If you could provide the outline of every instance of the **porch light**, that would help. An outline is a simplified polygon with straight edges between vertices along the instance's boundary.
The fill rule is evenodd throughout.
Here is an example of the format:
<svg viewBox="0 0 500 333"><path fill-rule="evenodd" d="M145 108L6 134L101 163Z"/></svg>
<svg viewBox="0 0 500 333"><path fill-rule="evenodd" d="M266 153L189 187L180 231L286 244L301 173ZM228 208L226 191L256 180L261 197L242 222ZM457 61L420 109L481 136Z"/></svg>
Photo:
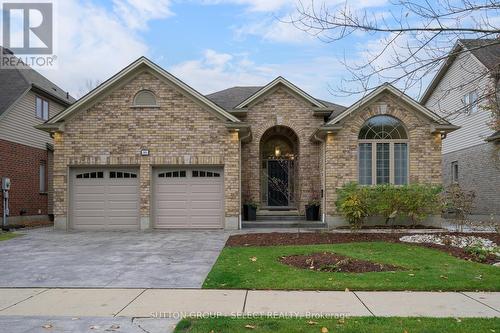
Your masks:
<svg viewBox="0 0 500 333"><path fill-rule="evenodd" d="M281 155L281 150L280 146L276 146L275 149L275 157L280 157Z"/></svg>

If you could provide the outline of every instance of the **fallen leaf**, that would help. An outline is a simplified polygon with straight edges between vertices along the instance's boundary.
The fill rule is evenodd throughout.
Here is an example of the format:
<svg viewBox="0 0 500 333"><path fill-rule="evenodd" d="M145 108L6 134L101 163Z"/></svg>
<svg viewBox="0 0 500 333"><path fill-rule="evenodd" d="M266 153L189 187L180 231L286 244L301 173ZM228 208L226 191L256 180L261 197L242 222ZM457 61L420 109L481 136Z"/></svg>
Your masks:
<svg viewBox="0 0 500 333"><path fill-rule="evenodd" d="M345 288L345 292L349 292L351 291L347 288Z"/></svg>
<svg viewBox="0 0 500 333"><path fill-rule="evenodd" d="M321 333L328 333L329 332L328 328L324 327L321 329Z"/></svg>
<svg viewBox="0 0 500 333"><path fill-rule="evenodd" d="M316 325L319 323L311 320L307 322L309 325Z"/></svg>
<svg viewBox="0 0 500 333"><path fill-rule="evenodd" d="M455 319L457 323L461 323L463 321L459 318L455 318Z"/></svg>
<svg viewBox="0 0 500 333"><path fill-rule="evenodd" d="M46 324L42 325L42 328L46 329L50 329L53 328L53 325L49 324Z"/></svg>
<svg viewBox="0 0 500 333"><path fill-rule="evenodd" d="M257 257L253 256L255 257L251 257L250 259L252 262L256 262L257 261Z"/></svg>
<svg viewBox="0 0 500 333"><path fill-rule="evenodd" d="M448 277L443 275L441 275L440 278L444 279L448 279Z"/></svg>
<svg viewBox="0 0 500 333"><path fill-rule="evenodd" d="M345 319L343 318L339 318L341 319L338 319L337 323L340 324L344 324L345 323Z"/></svg>
<svg viewBox="0 0 500 333"><path fill-rule="evenodd" d="M413 277L414 276L416 275L412 273L408 274L408 275Z"/></svg>
<svg viewBox="0 0 500 333"><path fill-rule="evenodd" d="M245 328L250 329L255 329L256 327L257 326L247 324L246 326L245 324Z"/></svg>

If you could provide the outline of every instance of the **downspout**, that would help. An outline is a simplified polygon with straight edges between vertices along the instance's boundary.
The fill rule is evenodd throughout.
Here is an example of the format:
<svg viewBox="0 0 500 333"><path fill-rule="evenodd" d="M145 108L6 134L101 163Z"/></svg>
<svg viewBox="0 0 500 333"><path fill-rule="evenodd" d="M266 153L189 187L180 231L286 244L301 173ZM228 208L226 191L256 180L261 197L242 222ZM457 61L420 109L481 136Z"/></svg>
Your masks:
<svg viewBox="0 0 500 333"><path fill-rule="evenodd" d="M323 158L322 167L323 171L322 188L322 192L323 196L322 201L322 208L323 206L322 213L322 222L325 223L326 219L326 213L325 215L326 205L326 192L327 194L326 187L326 140L321 138L317 136L317 133L314 134L314 139L318 140L319 141L323 144Z"/></svg>
<svg viewBox="0 0 500 333"><path fill-rule="evenodd" d="M242 203L242 156L242 142L247 139L252 135L251 131L248 131L247 135L246 136L240 137L239 144L239 183L240 181L239 187L240 185L239 194L239 214L238 229L241 230L242 228L242 215L241 211Z"/></svg>

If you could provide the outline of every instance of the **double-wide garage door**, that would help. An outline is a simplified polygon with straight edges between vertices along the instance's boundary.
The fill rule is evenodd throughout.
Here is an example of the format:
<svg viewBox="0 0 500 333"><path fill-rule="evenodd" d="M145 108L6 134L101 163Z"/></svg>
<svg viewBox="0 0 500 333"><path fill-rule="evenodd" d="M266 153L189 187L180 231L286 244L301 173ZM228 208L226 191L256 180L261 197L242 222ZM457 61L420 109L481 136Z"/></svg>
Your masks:
<svg viewBox="0 0 500 333"><path fill-rule="evenodd" d="M156 228L223 228L224 206L224 189L223 172L222 168L218 169L205 168L201 167L195 167L193 168L158 169L153 173L154 181L154 216Z"/></svg>
<svg viewBox="0 0 500 333"><path fill-rule="evenodd" d="M139 169L73 169L69 176L72 178L70 193L71 223L72 229L87 230L96 230L100 229L115 230L138 229L139 223Z"/></svg>
<svg viewBox="0 0 500 333"><path fill-rule="evenodd" d="M151 197L153 228L222 228L224 219L224 184L222 168L191 167L189 168L156 168L152 174L152 193ZM139 169L107 168L90 168L86 169L76 168L70 171L70 224L73 229L84 230L135 230L139 228Z"/></svg>

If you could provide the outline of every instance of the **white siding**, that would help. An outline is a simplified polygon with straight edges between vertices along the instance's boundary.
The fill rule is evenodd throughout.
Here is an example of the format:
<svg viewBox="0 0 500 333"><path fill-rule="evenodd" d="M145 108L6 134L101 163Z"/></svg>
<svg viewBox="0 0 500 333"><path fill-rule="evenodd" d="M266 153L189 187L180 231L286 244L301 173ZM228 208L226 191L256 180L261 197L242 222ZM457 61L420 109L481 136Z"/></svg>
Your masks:
<svg viewBox="0 0 500 333"><path fill-rule="evenodd" d="M468 115L463 112L457 113L457 111L464 107L462 100L465 94L472 91L477 90L479 98L489 91L492 83L492 79L488 75L487 69L473 56L467 52L457 57L437 86L426 103L425 106L446 118L455 125L462 126L460 129L449 134L447 138L443 141L443 154L448 153L480 144L483 144L485 138L494 132L487 126L490 119L490 112L479 108L477 112Z"/></svg>
<svg viewBox="0 0 500 333"><path fill-rule="evenodd" d="M36 117L35 108L35 100L36 94L30 91L20 100L9 111L0 118L0 139L46 150L46 143L52 143L52 140L49 134L33 127L36 125L44 123L44 121ZM49 117L51 117L63 110L64 107L49 99Z"/></svg>

